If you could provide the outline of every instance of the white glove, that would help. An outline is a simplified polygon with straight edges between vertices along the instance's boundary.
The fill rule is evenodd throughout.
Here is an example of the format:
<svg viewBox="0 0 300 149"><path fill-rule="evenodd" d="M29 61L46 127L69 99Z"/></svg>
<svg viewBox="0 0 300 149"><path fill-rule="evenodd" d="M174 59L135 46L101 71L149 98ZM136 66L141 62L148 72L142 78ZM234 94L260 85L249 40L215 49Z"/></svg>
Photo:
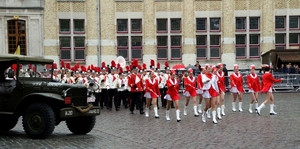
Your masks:
<svg viewBox="0 0 300 149"><path fill-rule="evenodd" d="M109 86L107 86L107 90L109 90Z"/></svg>

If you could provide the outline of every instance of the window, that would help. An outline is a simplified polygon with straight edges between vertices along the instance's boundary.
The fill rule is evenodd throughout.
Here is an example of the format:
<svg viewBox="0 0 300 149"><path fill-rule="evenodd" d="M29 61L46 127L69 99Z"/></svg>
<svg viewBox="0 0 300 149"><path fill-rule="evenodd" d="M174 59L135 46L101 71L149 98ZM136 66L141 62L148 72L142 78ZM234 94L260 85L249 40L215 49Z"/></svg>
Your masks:
<svg viewBox="0 0 300 149"><path fill-rule="evenodd" d="M171 59L181 59L181 36L171 36Z"/></svg>
<svg viewBox="0 0 300 149"><path fill-rule="evenodd" d="M84 20L74 20L74 33L84 33Z"/></svg>
<svg viewBox="0 0 300 149"><path fill-rule="evenodd" d="M292 44L298 44L299 42L299 33L289 33L289 43Z"/></svg>
<svg viewBox="0 0 300 149"><path fill-rule="evenodd" d="M206 39L207 35L197 35L196 38L196 46L197 58L199 59L203 59L205 58L206 60L207 56L206 52L207 48L207 41Z"/></svg>
<svg viewBox="0 0 300 149"><path fill-rule="evenodd" d="M206 31L206 18L197 18L196 21L196 30L199 31Z"/></svg>
<svg viewBox="0 0 300 149"><path fill-rule="evenodd" d="M157 32L167 32L167 19L157 19Z"/></svg>
<svg viewBox="0 0 300 149"><path fill-rule="evenodd" d="M142 20L140 19L132 19L131 22L131 32L141 32L142 31L141 28L141 24Z"/></svg>
<svg viewBox="0 0 300 149"><path fill-rule="evenodd" d="M210 21L210 30L213 31L220 31L220 18L211 18Z"/></svg>
<svg viewBox="0 0 300 149"><path fill-rule="evenodd" d="M278 29L285 29L285 17L284 17L279 16L275 17L275 28Z"/></svg>
<svg viewBox="0 0 300 149"><path fill-rule="evenodd" d="M236 30L245 30L246 28L246 24L245 26L246 22L246 18L242 17L241 18L239 17L237 18L236 19Z"/></svg>
<svg viewBox="0 0 300 149"><path fill-rule="evenodd" d="M128 59L128 36L118 36L117 38L117 42L118 56L122 56L126 59Z"/></svg>
<svg viewBox="0 0 300 149"><path fill-rule="evenodd" d="M71 37L61 37L59 38L60 42L60 58L64 60L71 60Z"/></svg>
<svg viewBox="0 0 300 149"><path fill-rule="evenodd" d="M119 32L123 32L127 33L128 31L128 23L127 19L118 19L117 22L117 31Z"/></svg>
<svg viewBox="0 0 300 149"><path fill-rule="evenodd" d="M220 58L220 35L210 35L210 57L213 58Z"/></svg>
<svg viewBox="0 0 300 149"><path fill-rule="evenodd" d="M180 32L181 30L181 19L173 19L169 20L171 21L171 32Z"/></svg>
<svg viewBox="0 0 300 149"><path fill-rule="evenodd" d="M286 42L286 39L285 38L286 34L284 33L279 33L275 34L275 45L276 49L285 49L286 45L285 46Z"/></svg>
<svg viewBox="0 0 300 149"><path fill-rule="evenodd" d="M259 21L259 17L250 17L249 20L249 29L252 30L259 30L260 29L259 25L260 27Z"/></svg>
<svg viewBox="0 0 300 149"><path fill-rule="evenodd" d="M289 21L289 28L292 29L299 29L299 17L297 16L290 16Z"/></svg>
<svg viewBox="0 0 300 149"><path fill-rule="evenodd" d="M70 31L70 20L68 19L61 19L60 21L59 19L60 27L60 33L69 33Z"/></svg>
<svg viewBox="0 0 300 149"><path fill-rule="evenodd" d="M132 45L131 49L132 55L131 57L133 58L140 59L142 58L142 37L140 36L132 36L131 39L131 47Z"/></svg>
<svg viewBox="0 0 300 149"><path fill-rule="evenodd" d="M260 49L259 51L260 47L260 41L259 43L260 39L260 35L258 34L250 34L249 37L250 42L249 47L249 57L259 57L260 55Z"/></svg>
<svg viewBox="0 0 300 149"><path fill-rule="evenodd" d="M236 58L245 58L246 56L246 35L236 35Z"/></svg>
<svg viewBox="0 0 300 149"><path fill-rule="evenodd" d="M8 53L10 54L14 54L16 50L18 45L20 45L20 54L23 55L27 55L26 44L26 21L22 20L9 20L7 21L8 35Z"/></svg>
<svg viewBox="0 0 300 149"><path fill-rule="evenodd" d="M168 41L167 43L168 36L157 36L157 58L160 59L167 59L168 57L168 53L167 55L168 51Z"/></svg>
<svg viewBox="0 0 300 149"><path fill-rule="evenodd" d="M60 24L59 33L60 57L61 60L65 60L73 62L74 61L84 61L85 59L85 48L86 50L85 43L85 34L84 36L85 30L85 20L83 19L73 19L75 20L67 19L60 19L59 22Z"/></svg>

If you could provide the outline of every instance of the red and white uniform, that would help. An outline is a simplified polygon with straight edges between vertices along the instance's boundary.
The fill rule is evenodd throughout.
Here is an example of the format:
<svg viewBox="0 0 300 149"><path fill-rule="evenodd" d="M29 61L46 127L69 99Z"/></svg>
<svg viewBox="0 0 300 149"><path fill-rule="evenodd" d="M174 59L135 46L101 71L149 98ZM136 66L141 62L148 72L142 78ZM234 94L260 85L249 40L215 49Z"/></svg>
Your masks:
<svg viewBox="0 0 300 149"><path fill-rule="evenodd" d="M221 93L225 93L226 89L225 84L225 79L224 72L223 71L219 72L220 71L217 72L218 82L219 92Z"/></svg>
<svg viewBox="0 0 300 149"><path fill-rule="evenodd" d="M200 73L202 74L198 74L197 79L197 86L198 90L197 88L197 94L203 94L203 89L202 89L204 85L202 81L202 75L204 74Z"/></svg>
<svg viewBox="0 0 300 149"><path fill-rule="evenodd" d="M248 83L249 92L259 92L261 88L260 87L259 78L257 74L254 74L250 73L247 77L247 85Z"/></svg>
<svg viewBox="0 0 300 149"><path fill-rule="evenodd" d="M275 79L271 73L267 72L262 76L262 84L261 88L263 89L260 91L265 93L268 92L272 92L272 89L273 83L278 83L282 81L281 79Z"/></svg>
<svg viewBox="0 0 300 149"><path fill-rule="evenodd" d="M75 84L75 78L72 76L70 76L69 81L68 83L71 84Z"/></svg>
<svg viewBox="0 0 300 149"><path fill-rule="evenodd" d="M202 75L202 81L204 85L203 86L203 92L202 96L205 98L210 98L219 96L218 79L218 77L217 76L210 73L206 73Z"/></svg>
<svg viewBox="0 0 300 149"><path fill-rule="evenodd" d="M157 79L153 78L150 78L146 79L146 88L145 92L146 90L145 97L148 98L158 98L160 95L160 91L158 87L158 83Z"/></svg>
<svg viewBox="0 0 300 149"><path fill-rule="evenodd" d="M185 90L183 95L187 96L188 98L189 96L193 97L197 96L196 87L196 82L197 84L195 77L187 76L189 77L184 78L184 82Z"/></svg>
<svg viewBox="0 0 300 149"><path fill-rule="evenodd" d="M243 76L239 73L234 73L230 75L230 91L233 93L237 93L244 92L243 83Z"/></svg>
<svg viewBox="0 0 300 149"><path fill-rule="evenodd" d="M179 89L179 83L177 82L180 82L176 79L170 79L172 78L168 79L166 82L166 86L167 84L168 89L166 93L165 99L170 100L180 100Z"/></svg>
<svg viewBox="0 0 300 149"><path fill-rule="evenodd" d="M129 85L131 89L130 92L142 92L143 90L143 82L141 76L142 75L136 74L131 74L129 78L128 79L128 87Z"/></svg>

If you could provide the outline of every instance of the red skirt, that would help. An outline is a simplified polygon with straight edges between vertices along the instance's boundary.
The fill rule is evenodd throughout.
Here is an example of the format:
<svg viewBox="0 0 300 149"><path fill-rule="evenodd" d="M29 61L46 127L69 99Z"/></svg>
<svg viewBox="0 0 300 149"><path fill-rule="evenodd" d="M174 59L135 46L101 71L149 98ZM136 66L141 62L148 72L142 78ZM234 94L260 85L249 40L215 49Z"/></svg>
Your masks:
<svg viewBox="0 0 300 149"><path fill-rule="evenodd" d="M216 97L220 95L219 94L215 89L212 88L214 87L211 86L208 91L209 93L212 97Z"/></svg>

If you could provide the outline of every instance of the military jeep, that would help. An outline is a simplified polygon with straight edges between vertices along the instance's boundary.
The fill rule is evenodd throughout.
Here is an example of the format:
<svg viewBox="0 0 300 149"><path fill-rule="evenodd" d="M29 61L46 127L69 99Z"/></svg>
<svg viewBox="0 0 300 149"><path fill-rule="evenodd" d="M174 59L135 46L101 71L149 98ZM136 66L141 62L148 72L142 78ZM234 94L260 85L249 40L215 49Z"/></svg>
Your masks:
<svg viewBox="0 0 300 149"><path fill-rule="evenodd" d="M55 128L61 121L65 121L68 128L73 134L85 134L90 132L94 127L96 120L96 115L100 115L100 108L87 102L87 89L85 85L62 84L53 80L53 72L48 70L53 70L53 60L44 58L19 55L14 55L8 54L6 55L0 55L0 132L7 131L14 128L18 121L19 117L22 117L22 123L26 134L32 138L42 139L51 135Z"/></svg>

